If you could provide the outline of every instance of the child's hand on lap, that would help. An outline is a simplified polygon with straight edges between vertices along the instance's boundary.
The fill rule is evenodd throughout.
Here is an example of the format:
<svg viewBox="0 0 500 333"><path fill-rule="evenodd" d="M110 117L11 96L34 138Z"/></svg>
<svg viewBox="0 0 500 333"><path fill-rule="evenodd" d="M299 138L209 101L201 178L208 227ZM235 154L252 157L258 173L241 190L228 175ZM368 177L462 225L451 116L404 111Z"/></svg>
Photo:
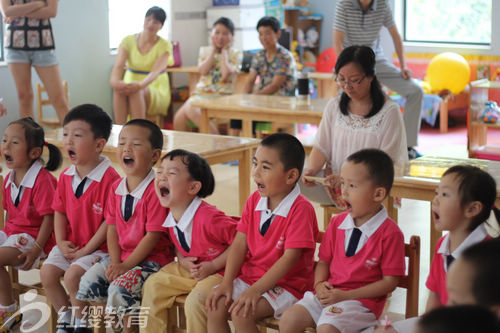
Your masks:
<svg viewBox="0 0 500 333"><path fill-rule="evenodd" d="M329 292L333 289L333 287L328 281L324 281L322 282L317 284L315 288L316 293L318 297L319 298L323 298L327 296Z"/></svg>
<svg viewBox="0 0 500 333"><path fill-rule="evenodd" d="M217 309L217 303L220 297L226 297L225 304L227 307L232 300L233 287L232 282L226 284L222 283L214 287L206 299L206 303L205 306L207 310L214 311Z"/></svg>
<svg viewBox="0 0 500 333"><path fill-rule="evenodd" d="M229 313L233 313L237 315L241 315L245 318L247 318L249 314L255 315L256 306L258 301L262 294L254 289L255 288L250 287L239 296L233 303L230 307L228 311ZM243 311L242 313L239 311Z"/></svg>
<svg viewBox="0 0 500 333"><path fill-rule="evenodd" d="M63 255L67 260L71 261L73 258L75 253L78 249L79 248L70 241L62 241L58 246Z"/></svg>
<svg viewBox="0 0 500 333"><path fill-rule="evenodd" d="M212 274L215 273L215 269L212 261L206 261L199 264L194 265L194 267L190 269L191 275L195 280L202 280Z"/></svg>
<svg viewBox="0 0 500 333"><path fill-rule="evenodd" d="M108 281L111 282L121 275L128 271L130 269L127 267L122 263L110 263L106 269L105 276Z"/></svg>
<svg viewBox="0 0 500 333"><path fill-rule="evenodd" d="M37 259L41 252L41 249L35 246L31 249L30 250L19 255L17 259L24 260L24 262L22 266L21 265L21 270L29 270L32 266L35 260Z"/></svg>
<svg viewBox="0 0 500 333"><path fill-rule="evenodd" d="M198 259L197 257L185 257L181 255L178 255L179 263L180 265L188 271L191 272L193 268L194 268L198 265L196 263Z"/></svg>
<svg viewBox="0 0 500 333"><path fill-rule="evenodd" d="M334 288L333 288L327 292L323 297L318 296L319 299L321 303L324 307L333 304L349 299L346 296L346 291L340 289Z"/></svg>

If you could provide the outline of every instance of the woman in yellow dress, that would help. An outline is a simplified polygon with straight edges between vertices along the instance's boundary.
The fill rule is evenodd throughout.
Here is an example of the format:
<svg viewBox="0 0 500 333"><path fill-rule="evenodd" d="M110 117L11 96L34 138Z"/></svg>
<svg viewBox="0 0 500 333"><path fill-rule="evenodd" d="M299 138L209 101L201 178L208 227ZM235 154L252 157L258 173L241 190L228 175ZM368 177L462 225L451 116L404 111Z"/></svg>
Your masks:
<svg viewBox="0 0 500 333"><path fill-rule="evenodd" d="M110 84L113 89L113 103L115 123L124 124L127 120L129 114L132 119L139 118L146 118L146 115L166 114L170 103L170 88L168 76L166 70L167 66L173 64L172 47L171 43L157 35L158 31L162 28L166 18L166 12L159 7L155 6L147 11L145 18L143 32L125 37L120 44L117 57L111 73Z"/></svg>

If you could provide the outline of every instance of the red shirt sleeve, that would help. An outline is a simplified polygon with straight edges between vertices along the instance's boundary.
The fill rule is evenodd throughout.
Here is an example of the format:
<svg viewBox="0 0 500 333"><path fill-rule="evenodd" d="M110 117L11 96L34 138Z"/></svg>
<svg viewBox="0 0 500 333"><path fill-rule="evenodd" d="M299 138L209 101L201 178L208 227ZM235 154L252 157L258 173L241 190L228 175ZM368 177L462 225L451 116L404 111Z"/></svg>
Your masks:
<svg viewBox="0 0 500 333"><path fill-rule="evenodd" d="M119 203L118 195L114 193L118 184L119 184L120 180L117 180L111 187L110 185L110 190L108 194L105 206L105 211L104 215L105 223L111 225L116 225L116 218L117 210L116 206L118 201Z"/></svg>
<svg viewBox="0 0 500 333"><path fill-rule="evenodd" d="M35 183L33 190L33 197L37 199L33 201L36 210L40 216L48 215L54 213L52 206L56 190L57 182L55 178L49 173L41 173L44 171L40 170L38 177L40 177Z"/></svg>
<svg viewBox="0 0 500 333"><path fill-rule="evenodd" d="M213 239L222 244L232 244L236 231L237 221L221 212L219 212L214 215L210 224L205 224L208 228L207 232L210 234Z"/></svg>
<svg viewBox="0 0 500 333"><path fill-rule="evenodd" d="M300 248L305 248L316 249L316 244L315 240L318 230L316 216L314 209L310 203L305 198L293 206L288 215L291 220L286 232L285 249ZM295 200L300 200L301 197Z"/></svg>
<svg viewBox="0 0 500 333"><path fill-rule="evenodd" d="M65 189L66 185L64 179L66 177L64 173L65 173L67 169L65 169L61 174L58 181L55 194L54 195L54 199L52 205L53 210L64 214L66 213L66 209L65 205L66 197Z"/></svg>
<svg viewBox="0 0 500 333"><path fill-rule="evenodd" d="M405 266L404 237L402 233L395 224L389 229L388 235L384 238L382 246L383 246L383 255L381 263L381 268L383 276L403 276L405 273ZM387 220L387 221L383 223L393 223L395 222ZM397 230L393 230L395 226Z"/></svg>
<svg viewBox="0 0 500 333"><path fill-rule="evenodd" d="M255 204L254 206L255 195L259 195L260 198L260 196L258 193L254 192L248 199L246 202L242 215L241 219L238 224L236 230L246 234L248 234L249 230L248 230L250 225L252 224L254 216L253 216L255 212L254 213Z"/></svg>

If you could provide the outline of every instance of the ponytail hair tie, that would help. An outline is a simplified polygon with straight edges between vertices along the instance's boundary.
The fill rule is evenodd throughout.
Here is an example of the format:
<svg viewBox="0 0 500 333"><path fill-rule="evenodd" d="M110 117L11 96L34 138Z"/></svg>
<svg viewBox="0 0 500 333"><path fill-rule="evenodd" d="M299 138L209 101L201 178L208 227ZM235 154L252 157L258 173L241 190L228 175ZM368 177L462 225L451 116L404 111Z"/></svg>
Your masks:
<svg viewBox="0 0 500 333"><path fill-rule="evenodd" d="M47 146L48 148L48 142L46 141L44 141L44 146Z"/></svg>

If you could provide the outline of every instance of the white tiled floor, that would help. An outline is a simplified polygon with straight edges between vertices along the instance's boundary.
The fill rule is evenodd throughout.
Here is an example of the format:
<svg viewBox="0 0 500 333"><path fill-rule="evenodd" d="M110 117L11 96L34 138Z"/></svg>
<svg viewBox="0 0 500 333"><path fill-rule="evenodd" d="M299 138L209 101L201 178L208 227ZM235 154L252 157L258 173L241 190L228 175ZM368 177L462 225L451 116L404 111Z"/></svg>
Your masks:
<svg viewBox="0 0 500 333"><path fill-rule="evenodd" d="M405 240L408 241L411 235L420 235L421 241L420 299L419 304L420 312L422 312L425 306L426 298L425 280L428 274L429 268L429 230L430 224L429 207L429 203L411 200L403 200L402 207L399 211L399 216L400 226L405 235ZM206 200L215 205L230 215L238 215L237 167L228 165L216 165L212 167L216 181L215 193ZM394 318L402 316L396 314L403 314L405 307L405 298L403 290L396 290L391 297L388 310ZM466 150L464 146L455 145L457 146L436 147L436 149L425 153L432 155L460 157L466 157ZM38 319L41 315L40 311L32 311L25 315L29 325L33 325L38 322ZM30 280L35 280L39 277L36 270L20 274L23 281ZM319 224L322 225L322 219L323 213L319 205L314 205L317 213ZM3 164L3 170L2 174L4 178L8 171ZM43 327L33 332L45 332L47 327ZM44 298L38 296L34 301L43 301ZM256 189L252 182L252 191Z"/></svg>

